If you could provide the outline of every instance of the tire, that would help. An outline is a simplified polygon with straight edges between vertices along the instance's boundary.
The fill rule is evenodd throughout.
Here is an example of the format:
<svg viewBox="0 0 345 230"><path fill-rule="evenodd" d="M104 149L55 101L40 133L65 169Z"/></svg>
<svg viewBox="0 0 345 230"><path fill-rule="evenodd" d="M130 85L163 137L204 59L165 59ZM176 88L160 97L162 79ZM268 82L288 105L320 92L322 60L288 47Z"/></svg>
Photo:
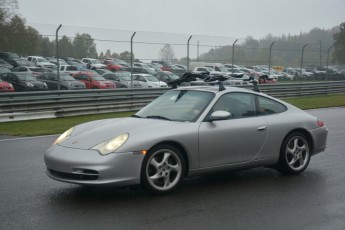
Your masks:
<svg viewBox="0 0 345 230"><path fill-rule="evenodd" d="M292 133L287 136L284 140L281 149L280 156L278 164L279 164L278 170L285 174L299 174L305 170L310 162L311 152L310 142L306 136L302 133L296 132L297 133Z"/></svg>
<svg viewBox="0 0 345 230"><path fill-rule="evenodd" d="M185 170L185 162L183 157L180 151L176 148L172 146L168 145L161 145L154 148L146 155L142 165L141 174L141 184L144 189L148 192L157 195L162 195L170 193L177 187L183 177Z"/></svg>

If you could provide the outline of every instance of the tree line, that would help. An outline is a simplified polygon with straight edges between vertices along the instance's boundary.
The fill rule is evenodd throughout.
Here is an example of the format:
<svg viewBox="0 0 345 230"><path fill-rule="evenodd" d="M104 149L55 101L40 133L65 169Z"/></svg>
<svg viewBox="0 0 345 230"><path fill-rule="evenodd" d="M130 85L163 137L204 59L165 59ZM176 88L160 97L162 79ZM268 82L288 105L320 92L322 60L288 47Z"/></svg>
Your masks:
<svg viewBox="0 0 345 230"><path fill-rule="evenodd" d="M204 61L213 62L232 63L232 57L234 56L234 63L246 65L268 64L270 52L270 47L274 41L271 52L271 65L282 65L297 66L300 64L302 45L307 44L305 51L305 65L313 66L324 65L328 58L330 63L341 64L345 64L345 22L340 25L328 30L316 28L312 29L309 33L301 33L298 35L283 35L280 37L275 37L269 34L264 38L258 40L249 36L241 43L235 45L235 49L230 45L212 48L207 52L202 54L196 59L191 61ZM25 19L16 14L18 5L16 0L0 0L0 51L8 51L15 52L23 56L32 55L39 55L47 57L55 56L56 52L56 40L41 35L35 28L26 25ZM90 34L83 33L81 34L77 33L73 39L65 36L58 38L59 56L79 58L85 57L100 58L116 58L124 60L130 60L130 52L126 51L119 54L108 50L104 53L102 52L98 54L95 41ZM160 51L158 55L161 60L168 61L178 61L182 63L186 63L187 57L178 60L174 59L174 51L170 45L166 44ZM231 53L235 50L235 54ZM330 50L330 57L328 56Z"/></svg>

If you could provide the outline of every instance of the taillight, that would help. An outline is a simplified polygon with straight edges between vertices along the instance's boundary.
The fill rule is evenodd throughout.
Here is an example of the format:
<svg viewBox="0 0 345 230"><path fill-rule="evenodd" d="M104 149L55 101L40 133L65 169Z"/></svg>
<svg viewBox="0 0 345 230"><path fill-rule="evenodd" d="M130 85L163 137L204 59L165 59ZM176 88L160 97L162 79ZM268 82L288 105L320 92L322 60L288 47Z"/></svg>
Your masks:
<svg viewBox="0 0 345 230"><path fill-rule="evenodd" d="M320 128L321 127L325 126L325 123L323 121L319 120L317 120L317 124Z"/></svg>

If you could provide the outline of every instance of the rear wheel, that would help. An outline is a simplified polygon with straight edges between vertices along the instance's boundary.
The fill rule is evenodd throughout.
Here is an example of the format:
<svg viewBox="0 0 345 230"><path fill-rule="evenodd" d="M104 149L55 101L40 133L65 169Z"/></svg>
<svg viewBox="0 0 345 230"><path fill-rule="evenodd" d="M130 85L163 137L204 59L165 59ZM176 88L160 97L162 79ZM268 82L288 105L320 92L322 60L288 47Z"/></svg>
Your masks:
<svg viewBox="0 0 345 230"><path fill-rule="evenodd" d="M298 174L304 171L307 167L310 161L310 157L311 152L310 143L308 139L304 134L297 132L289 135L285 138L281 149L279 163L279 169L282 173L289 174Z"/></svg>
<svg viewBox="0 0 345 230"><path fill-rule="evenodd" d="M184 174L185 168L185 162L183 157L180 151L176 148L172 146L168 145L160 145L151 150L146 156L143 163L141 174L141 184L145 190L151 193L160 195L170 193L177 187L181 180Z"/></svg>

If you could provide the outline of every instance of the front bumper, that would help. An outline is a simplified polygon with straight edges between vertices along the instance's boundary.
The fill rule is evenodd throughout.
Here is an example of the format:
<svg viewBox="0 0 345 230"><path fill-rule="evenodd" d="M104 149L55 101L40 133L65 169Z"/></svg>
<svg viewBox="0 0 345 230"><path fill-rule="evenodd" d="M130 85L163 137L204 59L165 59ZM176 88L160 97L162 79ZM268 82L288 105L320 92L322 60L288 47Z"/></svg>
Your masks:
<svg viewBox="0 0 345 230"><path fill-rule="evenodd" d="M88 150L69 148L57 145L52 145L46 152L44 156L44 160L47 168L46 172L49 177L56 180L69 183L88 185L101 185L122 186L140 184L141 167L145 155L135 154L133 152L123 153L113 153L103 156L94 150Z"/></svg>

